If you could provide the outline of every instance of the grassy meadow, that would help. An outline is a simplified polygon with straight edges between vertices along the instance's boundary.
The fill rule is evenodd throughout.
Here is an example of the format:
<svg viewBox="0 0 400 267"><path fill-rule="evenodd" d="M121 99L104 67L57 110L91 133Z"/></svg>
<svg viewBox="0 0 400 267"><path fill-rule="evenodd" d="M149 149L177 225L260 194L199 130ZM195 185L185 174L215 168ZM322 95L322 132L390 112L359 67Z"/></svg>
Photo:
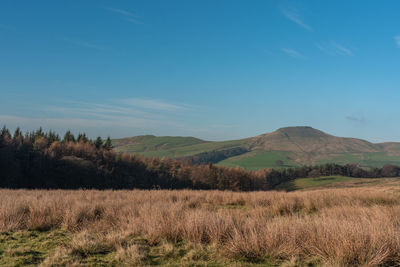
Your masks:
<svg viewBox="0 0 400 267"><path fill-rule="evenodd" d="M362 184L370 182L373 180L383 180L381 179L371 179L357 178L341 176L321 176L323 177L307 178L301 178L297 179L287 182L278 185L276 189L279 190L292 191L297 190L314 189L318 189L322 187L332 187L330 186L338 187L342 182L348 187L350 181L353 182L359 181L361 185Z"/></svg>
<svg viewBox="0 0 400 267"><path fill-rule="evenodd" d="M347 266L351 265L376 266L391 266L400 264L400 182L397 178L385 179L355 179L344 177L322 177L317 178L298 179L297 184L303 191L285 192L270 191L244 193L225 191L155 190L110 191L80 190L0 190L0 266L228 266Z"/></svg>
<svg viewBox="0 0 400 267"><path fill-rule="evenodd" d="M293 153L285 151L251 151L240 155L229 158L219 162L217 165L234 168L237 166L241 167L247 170L258 170L264 168L283 168L296 167L301 166L288 157ZM283 163L280 165L276 165L277 161L281 161Z"/></svg>
<svg viewBox="0 0 400 267"><path fill-rule="evenodd" d="M116 152L122 152L134 154L149 157L158 157L175 158L195 155L200 153L242 146L247 146L246 140L240 140L216 142L209 142L191 137L172 137L140 136L134 138L132 142L132 138L122 139L113 140Z"/></svg>

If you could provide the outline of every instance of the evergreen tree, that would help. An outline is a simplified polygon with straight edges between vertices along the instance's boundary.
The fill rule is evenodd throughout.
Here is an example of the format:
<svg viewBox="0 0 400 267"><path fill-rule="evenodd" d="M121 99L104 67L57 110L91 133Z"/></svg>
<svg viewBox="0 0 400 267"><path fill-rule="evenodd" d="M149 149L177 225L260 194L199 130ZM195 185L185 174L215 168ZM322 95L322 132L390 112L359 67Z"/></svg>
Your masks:
<svg viewBox="0 0 400 267"><path fill-rule="evenodd" d="M79 133L77 138L77 142L81 143L85 143L88 142L88 139L85 133Z"/></svg>
<svg viewBox="0 0 400 267"><path fill-rule="evenodd" d="M94 143L97 149L100 149L103 145L103 141L101 137L100 136L98 137L97 138Z"/></svg>
<svg viewBox="0 0 400 267"><path fill-rule="evenodd" d="M46 136L45 135L42 128L43 127L40 127L34 134L34 140L35 142L38 138Z"/></svg>
<svg viewBox="0 0 400 267"><path fill-rule="evenodd" d="M10 132L5 125L4 125L1 131L0 132L0 137L3 138L7 138L5 137L11 138L11 136Z"/></svg>
<svg viewBox="0 0 400 267"><path fill-rule="evenodd" d="M106 150L111 150L113 147L112 142L110 138L111 137L107 137L107 138L103 146Z"/></svg>
<svg viewBox="0 0 400 267"><path fill-rule="evenodd" d="M19 127L17 127L14 133L13 138L14 140L19 137L22 136L22 133Z"/></svg>
<svg viewBox="0 0 400 267"><path fill-rule="evenodd" d="M56 141L60 141L60 139L59 135L54 132L50 130L46 137L48 140L49 144L51 144Z"/></svg>
<svg viewBox="0 0 400 267"><path fill-rule="evenodd" d="M68 130L65 134L64 137L63 141L64 143L69 142L75 142L75 138L73 134L72 135L71 131Z"/></svg>
<svg viewBox="0 0 400 267"><path fill-rule="evenodd" d="M22 144L23 140L22 132L21 131L19 127L17 127L14 133L13 138L13 143L17 145L18 145Z"/></svg>

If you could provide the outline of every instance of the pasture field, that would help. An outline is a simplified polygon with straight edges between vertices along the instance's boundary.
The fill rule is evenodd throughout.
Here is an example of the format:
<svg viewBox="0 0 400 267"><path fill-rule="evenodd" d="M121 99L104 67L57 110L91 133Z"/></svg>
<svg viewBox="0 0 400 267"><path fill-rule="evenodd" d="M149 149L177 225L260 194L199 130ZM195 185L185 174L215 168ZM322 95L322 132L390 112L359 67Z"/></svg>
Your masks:
<svg viewBox="0 0 400 267"><path fill-rule="evenodd" d="M227 149L242 146L246 146L246 140L241 140L214 142L198 141L198 139L188 139L181 137L152 137L149 141L141 143L116 146L115 151L118 152L124 152L149 157L158 157L175 158L195 155L204 152Z"/></svg>
<svg viewBox="0 0 400 267"><path fill-rule="evenodd" d="M251 151L247 153L229 158L219 162L217 165L234 168L237 166L241 167L247 170L256 170L264 168L278 168L299 167L300 165L288 158L293 153L284 151L260 151L254 150L256 151ZM279 165L275 164L279 159L283 164Z"/></svg>
<svg viewBox="0 0 400 267"><path fill-rule="evenodd" d="M300 184L316 183L321 187L332 187L290 192L268 191L264 192L197 191L183 190L123 190L119 191L77 190L0 190L0 266L358 266L391 266L400 265L400 182L397 178L389 179L348 179L344 177L335 177L335 183L324 183L328 180L301 181Z"/></svg>
<svg viewBox="0 0 400 267"><path fill-rule="evenodd" d="M399 178L358 178L342 176L322 176L324 177L306 178L301 178L291 181L283 183L277 186L275 190L282 191L309 190L325 189L334 188L343 188L360 187L380 185L388 186L389 185L395 185L399 182Z"/></svg>
<svg viewBox="0 0 400 267"><path fill-rule="evenodd" d="M362 184L365 182L371 182L372 180L376 180L378 181L383 179L374 179L357 178L341 176L321 176L323 177L307 178L299 178L292 181L286 182L281 184L277 186L276 190L284 190L289 191L309 189L316 188L335 186L337 187L340 183L344 183L345 187L348 183L346 182L353 182L358 181Z"/></svg>
<svg viewBox="0 0 400 267"><path fill-rule="evenodd" d="M389 155L385 152L374 152L372 153L351 153L335 154L327 155L315 161L315 164L323 164L332 162L343 165L348 164L358 164L365 167L381 167L386 164L399 165L400 161L400 156Z"/></svg>

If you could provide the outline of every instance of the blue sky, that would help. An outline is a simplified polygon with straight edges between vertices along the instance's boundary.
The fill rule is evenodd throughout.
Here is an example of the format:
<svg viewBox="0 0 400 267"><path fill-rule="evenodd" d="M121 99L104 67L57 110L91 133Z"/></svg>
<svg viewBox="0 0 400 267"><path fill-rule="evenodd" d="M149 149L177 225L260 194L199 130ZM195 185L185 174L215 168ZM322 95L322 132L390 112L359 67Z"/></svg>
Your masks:
<svg viewBox="0 0 400 267"><path fill-rule="evenodd" d="M400 38L399 1L236 1L232 0L164 1L145 0L141 1L13 1L5 0L0 2L0 123L13 128L19 126L24 130L32 130L41 126L61 132L71 128L76 133L86 131L91 137L102 136L122 137L144 134L194 136L209 140L225 140L253 136L287 126L307 125L335 135L357 137L376 142L385 141L400 141Z"/></svg>

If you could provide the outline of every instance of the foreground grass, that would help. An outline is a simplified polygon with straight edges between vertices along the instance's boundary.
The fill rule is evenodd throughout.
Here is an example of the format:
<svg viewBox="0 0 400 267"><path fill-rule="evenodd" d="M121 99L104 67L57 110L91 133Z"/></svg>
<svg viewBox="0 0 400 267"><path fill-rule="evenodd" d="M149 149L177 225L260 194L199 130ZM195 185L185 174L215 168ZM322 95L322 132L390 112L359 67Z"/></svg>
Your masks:
<svg viewBox="0 0 400 267"><path fill-rule="evenodd" d="M240 193L213 191L171 191L165 190L155 191L135 190L131 191L61 190L0 190L0 266L196 266L300 266L304 265L317 266L323 265L336 266L362 265L367 266L392 266L400 264L400 184L398 180L392 179L376 185L353 188L330 189L294 192L262 192ZM355 182L338 179L338 183Z"/></svg>
<svg viewBox="0 0 400 267"><path fill-rule="evenodd" d="M36 265L44 261L45 258L53 253L59 247L69 243L71 234L60 230L53 230L47 232L29 231L4 232L0 234L0 266L19 266Z"/></svg>
<svg viewBox="0 0 400 267"><path fill-rule="evenodd" d="M269 258L262 259L252 262L245 259L233 259L223 258L218 254L215 246L203 246L188 242L179 242L175 243L167 241L151 244L146 239L128 235L124 236L122 241L113 236L86 232L73 233L68 231L54 230L43 232L25 230L14 232L8 232L0 234L0 266L226 266L230 265L239 266L271 266L275 263Z"/></svg>

